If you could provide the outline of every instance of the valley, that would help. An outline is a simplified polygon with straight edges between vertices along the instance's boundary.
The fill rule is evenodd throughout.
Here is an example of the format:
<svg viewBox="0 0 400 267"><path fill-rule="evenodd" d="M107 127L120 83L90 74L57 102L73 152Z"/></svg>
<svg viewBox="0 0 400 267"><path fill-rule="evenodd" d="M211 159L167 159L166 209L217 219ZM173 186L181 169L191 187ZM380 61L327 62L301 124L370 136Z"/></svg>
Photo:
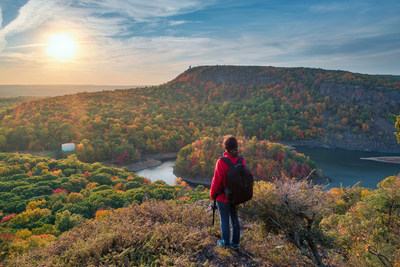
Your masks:
<svg viewBox="0 0 400 267"><path fill-rule="evenodd" d="M208 262L204 259L211 256L214 263L225 263L223 255L215 246L218 233L213 227L209 228L209 190L204 186L210 183L215 162L222 153L221 140L225 134L235 134L240 142L240 149L246 156L246 161L256 181L254 198L242 213L246 220L243 254L234 256L235 261L271 265L311 264L312 260L279 234L260 235L265 212L277 219L292 218L284 223L289 228L299 213L278 201L290 187L291 203L318 218L318 224L313 221L312 231L318 232L327 242L315 240L327 256L324 261L344 263L346 259L339 255L335 249L345 250L355 263L358 256L351 249L357 249L364 256L372 254L365 250L365 246L382 244L381 237L387 241L383 248L392 262L396 260L395 250L398 239L394 225L379 222L380 216L389 216L391 222L397 223L398 209L387 210L398 192L398 165L364 160L359 158L387 157L400 152L395 133L396 114L400 114L400 81L393 78L319 69L229 66L203 66L188 69L170 82L157 86L98 92L89 92L35 99L8 99L0 113L0 236L2 243L0 261L16 266L60 262L67 265L72 262L68 255L72 255L83 264L116 263L120 260L137 265L137 260L128 255L140 255L142 264L160 261L193 263ZM183 219L191 236L205 241L188 252L185 248L187 232L181 232ZM120 224L125 230L146 233L120 243ZM62 143L73 143L77 146L73 152L61 152ZM89 254L75 254L73 242L79 242ZM361 239L356 242L350 232L367 233L370 239ZM95 231L100 239L95 242L104 252L100 252L92 246ZM385 231L384 237L368 231L377 227ZM325 176L331 179L327 189L317 183L326 181ZM127 218L137 221L138 229L125 222ZM341 245L332 249L329 241L334 239ZM165 244L158 236L166 236L172 239ZM265 248L278 256L265 256ZM152 169L155 176L144 178ZM308 175L313 183L303 181ZM107 236L103 235L105 228L110 232ZM56 253L54 247L64 247ZM140 254L135 248L144 248ZM375 257L370 262L379 262ZM155 222L157 227L149 228Z"/></svg>

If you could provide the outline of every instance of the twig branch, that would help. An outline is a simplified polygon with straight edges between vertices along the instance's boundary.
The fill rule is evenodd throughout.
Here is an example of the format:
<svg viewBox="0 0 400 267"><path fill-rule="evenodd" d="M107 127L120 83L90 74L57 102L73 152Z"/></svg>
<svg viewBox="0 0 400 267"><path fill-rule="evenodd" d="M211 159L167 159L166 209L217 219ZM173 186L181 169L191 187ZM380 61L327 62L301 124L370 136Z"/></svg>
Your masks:
<svg viewBox="0 0 400 267"><path fill-rule="evenodd" d="M380 261L381 261L384 266L388 266L392 267L393 266L387 257L382 254L381 254L377 252L372 251L371 247L368 247L368 252L372 254L373 255L377 256ZM386 260L386 264L385 262Z"/></svg>

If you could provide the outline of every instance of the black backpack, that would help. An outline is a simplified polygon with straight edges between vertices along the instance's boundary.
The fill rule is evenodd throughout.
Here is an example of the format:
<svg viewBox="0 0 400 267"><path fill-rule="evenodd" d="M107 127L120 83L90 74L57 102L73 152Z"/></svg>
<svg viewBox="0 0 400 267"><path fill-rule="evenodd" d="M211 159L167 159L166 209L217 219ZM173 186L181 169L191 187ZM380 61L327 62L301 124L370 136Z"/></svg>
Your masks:
<svg viewBox="0 0 400 267"><path fill-rule="evenodd" d="M216 192L214 196L213 215L212 225L214 225L215 210L217 209L216 200L217 194L224 193L228 200L232 202L236 205L240 204L249 200L253 197L253 184L254 182L253 177L249 170L243 163L243 157L240 155L235 165L229 158L225 157L219 158L229 165L228 169L226 181L226 187L221 189Z"/></svg>
<svg viewBox="0 0 400 267"><path fill-rule="evenodd" d="M243 163L243 157L240 155L235 165L230 159L226 157L222 157L221 160L228 164L229 167L227 173L226 185L224 191L226 198L234 204L237 205L245 202L249 200L253 197L253 177L249 170Z"/></svg>

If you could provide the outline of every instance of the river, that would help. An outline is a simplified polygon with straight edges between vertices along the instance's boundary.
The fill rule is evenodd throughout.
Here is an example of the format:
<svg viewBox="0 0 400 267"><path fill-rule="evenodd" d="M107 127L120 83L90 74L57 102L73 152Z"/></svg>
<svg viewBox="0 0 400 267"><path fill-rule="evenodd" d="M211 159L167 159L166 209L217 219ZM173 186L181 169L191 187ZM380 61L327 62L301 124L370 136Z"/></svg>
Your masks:
<svg viewBox="0 0 400 267"><path fill-rule="evenodd" d="M362 187L375 188L378 183L385 178L392 175L396 175L400 173L400 164L370 161L371 160L361 160L360 158L376 157L383 156L393 156L393 154L387 153L371 152L355 151L339 149L313 148L300 146L296 146L296 151L306 154L317 163L318 167L322 170L322 174L330 179L330 183L327 188L345 186L352 186L360 181ZM158 180L163 180L168 184L172 185L176 177L173 173L174 160L167 160L157 167L145 169L137 172L138 175L148 178L153 181Z"/></svg>
<svg viewBox="0 0 400 267"><path fill-rule="evenodd" d="M322 170L322 174L330 179L330 183L328 188L344 186L353 186L356 182L361 182L360 186L371 188L375 188L380 181L389 176L400 174L400 164L380 162L359 159L364 158L384 156L393 156L394 154L387 153L373 152L357 151L338 149L315 148L299 146L295 146L295 150L300 153L310 156L311 159L316 162L318 167Z"/></svg>
<svg viewBox="0 0 400 267"><path fill-rule="evenodd" d="M174 182L177 177L173 174L173 169L175 161L176 160L167 160L169 161L165 161L160 165L156 167L149 168L141 170L136 172L137 175L148 178L153 182L157 180L162 180L166 182L166 183L170 185L174 185Z"/></svg>

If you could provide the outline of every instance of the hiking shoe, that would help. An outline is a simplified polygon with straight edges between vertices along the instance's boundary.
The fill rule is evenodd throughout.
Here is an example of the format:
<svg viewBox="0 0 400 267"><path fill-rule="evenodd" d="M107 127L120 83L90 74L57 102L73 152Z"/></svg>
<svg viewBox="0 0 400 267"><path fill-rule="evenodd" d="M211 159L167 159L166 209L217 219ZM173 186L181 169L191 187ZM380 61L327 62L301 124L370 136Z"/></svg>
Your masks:
<svg viewBox="0 0 400 267"><path fill-rule="evenodd" d="M217 243L218 246L224 248L228 247L226 246L224 241L222 240L218 240Z"/></svg>
<svg viewBox="0 0 400 267"><path fill-rule="evenodd" d="M238 250L239 248L239 244L231 244L230 247L234 250Z"/></svg>

